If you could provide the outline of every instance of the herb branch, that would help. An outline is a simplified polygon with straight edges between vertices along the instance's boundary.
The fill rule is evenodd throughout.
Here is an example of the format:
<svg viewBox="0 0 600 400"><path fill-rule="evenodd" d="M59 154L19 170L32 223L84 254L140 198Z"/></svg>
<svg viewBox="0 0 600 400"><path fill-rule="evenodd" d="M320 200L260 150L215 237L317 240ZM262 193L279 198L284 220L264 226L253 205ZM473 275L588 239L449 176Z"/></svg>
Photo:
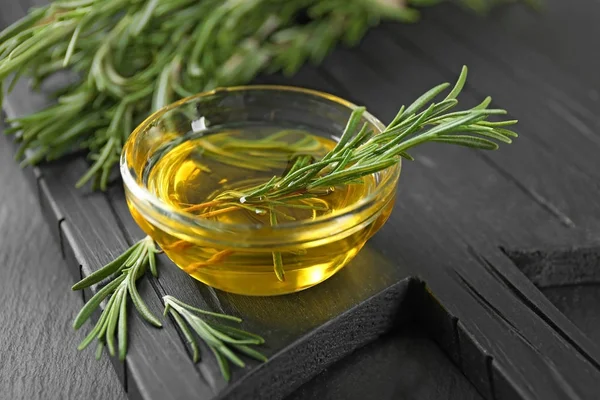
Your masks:
<svg viewBox="0 0 600 400"><path fill-rule="evenodd" d="M209 347L217 359L223 377L229 382L230 378L229 361L241 368L245 367L245 363L233 351L244 354L259 361L268 361L264 355L249 346L254 345L264 344L264 338L237 328L204 319L206 316L238 323L242 320L232 316L210 312L193 307L167 295L162 298L165 304L164 315L170 314L177 324L191 347L194 362L198 362L200 358L197 337L201 338Z"/></svg>
<svg viewBox="0 0 600 400"><path fill-rule="evenodd" d="M107 282L83 307L75 319L73 327L78 330L91 316L106 299L105 305L95 326L77 348L82 350L89 346L93 341L97 339L96 359L101 357L104 347L108 347L109 354L114 357L117 352L121 362L125 359L127 352L127 305L130 298L138 312L147 322L158 328L162 327L162 323L149 310L136 288L136 281L144 276L148 266L153 276L158 277L155 255L158 251L151 237L145 237L128 249L113 261L91 274L74 285L72 290L81 290L96 284ZM240 323L241 319L236 317L203 310L191 306L170 295L163 297L165 307L164 315L170 314L192 348L192 358L195 363L200 360L198 337L206 343L214 354L219 364L223 376L226 380L230 379L229 361L242 368L246 365L231 349L261 361L267 361L266 357L249 346L264 343L264 339L259 336L231 326L202 319L206 316Z"/></svg>
<svg viewBox="0 0 600 400"><path fill-rule="evenodd" d="M278 142L288 131L281 131L260 140L251 142L229 138L217 146L201 140L197 142L199 152L205 157L215 157L223 163L239 166L249 160L254 167L269 171L277 161L269 153L274 149L282 155L296 154L293 164L283 176L273 176L265 182L243 189L216 191L202 203L189 205L183 211L197 213L198 217L209 218L241 209L260 215L268 214L270 226L278 226L278 214L289 220L294 219L283 211L287 208L304 208L314 211L324 211L320 196L334 188L353 183L362 183L361 178L381 171L398 163L401 158L414 160L408 151L417 146L430 142L444 143L484 150L497 150L499 143L509 143L519 135L506 127L516 124L517 120L488 121L489 117L507 114L504 109L490 109L491 98L487 97L478 105L467 110L453 111L459 104L458 98L464 87L469 69L464 65L455 84L443 83L427 91L407 107L402 106L392 122L380 133L375 133L367 123L359 124L366 108L358 107L353 111L339 140L333 149L316 159L309 151L315 146L302 140L303 147L297 143L289 144ZM274 273L279 281L285 281L285 272L281 252L273 252ZM445 92L445 97L437 102L433 101ZM175 144L187 138L176 139ZM259 156L250 156L257 151ZM165 149L172 148L170 142Z"/></svg>
<svg viewBox="0 0 600 400"><path fill-rule="evenodd" d="M450 83L443 83L429 90L407 107L402 106L394 119L381 133L377 134L365 123L360 127L360 120L366 108L360 106L353 111L337 145L320 159L313 162L310 157L299 156L286 174L282 177L274 176L268 181L244 190L224 191L209 199L205 203L194 205L192 209L206 213L214 213L219 210L241 208L251 207L257 212L263 213L270 212L272 226L278 223L273 211L281 204L290 207L298 200L309 201L318 197L327 188L343 185L353 182L360 182L360 178L381 171L398 163L401 157L413 160L408 150L428 142L436 142L487 150L497 150L498 142L509 143L519 135L505 127L516 124L517 120L487 121L490 116L507 114L504 109L488 109L492 99L488 96L482 103L468 110L452 111L459 103L457 99L463 88L467 78L468 68L464 66L455 84L442 100L437 103L433 100L450 87Z"/></svg>
<svg viewBox="0 0 600 400"><path fill-rule="evenodd" d="M157 271L155 259L156 248L153 241L150 237L146 237L135 244L110 263L81 280L72 287L73 290L81 290L104 281L109 280L84 306L80 311L73 324L74 329L79 329L108 296L110 296L96 324L79 346L79 350L86 348L96 339L98 343L96 357L99 358L105 345L107 345L110 355L114 357L116 349L115 334L118 339L118 353L119 359L124 360L127 352L127 302L131 299L138 313L148 322L154 326L161 327L161 323L150 311L138 292L136 286L136 281L143 276L149 264L152 275L157 276Z"/></svg>
<svg viewBox="0 0 600 400"><path fill-rule="evenodd" d="M26 164L55 159L75 150L86 149L93 164L76 185L81 186L91 180L101 189L106 189L111 168L116 164L123 145L135 126L152 112L180 98L217 87L247 83L261 71L283 71L291 75L309 60L318 63L336 43L356 44L367 29L382 19L414 21L419 15L402 2L392 3L376 0L278 1L196 0L98 0L64 1L60 0L43 7L35 8L25 17L0 33L0 82L10 90L21 75L32 76L34 89L55 72L68 68L79 74L79 80L57 93L57 103L42 111L11 120L22 146L17 156ZM308 23L297 23L302 14L310 18ZM11 74L16 74L10 84L6 82Z"/></svg>

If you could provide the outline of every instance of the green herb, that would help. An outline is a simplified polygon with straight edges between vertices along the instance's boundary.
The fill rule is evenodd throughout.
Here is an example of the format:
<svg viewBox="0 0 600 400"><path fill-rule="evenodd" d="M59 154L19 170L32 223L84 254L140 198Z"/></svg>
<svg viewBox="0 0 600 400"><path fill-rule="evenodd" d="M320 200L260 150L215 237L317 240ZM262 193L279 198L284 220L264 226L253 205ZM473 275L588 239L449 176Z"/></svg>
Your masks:
<svg viewBox="0 0 600 400"><path fill-rule="evenodd" d="M360 120L366 108L358 107L353 111L337 145L321 159L313 162L305 157L297 157L291 169L282 177L274 176L269 180L246 190L226 191L220 193L203 204L194 205L194 209L201 209L209 205L212 213L223 207L251 207L264 213L270 212L272 226L277 225L277 220L273 211L280 203L302 196L306 199L316 198L327 188L358 181L361 177L381 171L398 163L401 157L413 160L407 150L424 143L436 142L463 146L485 150L494 150L498 148L497 142L510 143L518 134L505 127L515 124L517 120L487 121L490 116L507 114L504 109L489 109L491 98L487 98L480 104L470 109L459 111L452 111L458 104L457 96L462 92L467 76L466 65L454 86L440 102L432 101L449 88L450 83L444 83L429 90L407 107L403 106L390 124L378 135L366 123L360 126ZM275 269L281 271L277 258L274 253Z"/></svg>
<svg viewBox="0 0 600 400"><path fill-rule="evenodd" d="M210 312L193 307L167 295L162 298L165 304L164 315L170 313L188 342L192 350L192 355L194 362L198 362L200 358L197 337L201 338L211 350L217 359L222 374L228 382L230 378L229 361L242 368L246 365L234 352L242 353L259 361L268 361L264 355L249 346L264 344L264 338L237 328L204 319L205 316L218 318L238 323L242 320L232 316Z"/></svg>
<svg viewBox="0 0 600 400"><path fill-rule="evenodd" d="M272 72L281 70L290 76L307 61L319 63L338 42L355 45L368 29L385 19L414 23L420 14L409 5L422 6L438 2L429 0L396 1L392 0L157 0L58 0L46 6L32 9L28 15L0 33L0 90L4 84L9 91L21 75L32 76L34 88L57 71L69 67L80 78L57 93L57 103L44 110L11 121L22 146L17 155L24 165L55 159L78 149L88 150L92 166L76 185L81 186L92 179L95 187L106 188L112 167L117 163L123 145L133 128L155 110L177 99L217 87L247 83L261 71ZM494 2L483 0L461 0L465 4L480 11ZM9 86L6 81L12 73L15 77Z"/></svg>
<svg viewBox="0 0 600 400"><path fill-rule="evenodd" d="M138 292L136 286L136 281L143 276L149 264L153 276L157 276L156 264L154 258L157 250L151 237L146 237L135 244L109 264L91 274L74 285L72 290L80 290L102 282L108 280L84 306L75 319L73 326L77 330L89 319L93 312L101 306L102 302L108 299L95 326L79 346L79 350L86 348L97 338L98 344L96 357L99 358L106 344L110 354L114 357L116 348L115 337L117 335L119 359L124 360L127 352L127 308L128 300L131 299L138 313L148 322L157 327L162 327L161 323L150 311Z"/></svg>
<svg viewBox="0 0 600 400"><path fill-rule="evenodd" d="M108 347L109 355L114 356L118 352L118 356L121 361L125 359L127 351L127 301L131 299L137 311L147 322L156 327L162 327L161 323L148 308L136 289L136 281L144 275L148 266L154 276L158 278L155 256L158 252L151 237L146 237L132 246L113 261L91 274L74 285L72 290L81 290L96 284L105 283L83 307L75 319L73 327L78 330L101 305L104 300L106 303L95 326L78 347L79 351L84 349L97 339L96 359L101 357L104 347ZM232 350L245 354L260 361L267 361L266 357L249 346L264 343L264 338L237 328L211 321L205 321L199 316L209 316L239 323L242 320L236 317L202 310L191 306L171 296L164 296L165 314L171 314L192 348L194 362L199 362L199 348L197 339L192 330L209 346L217 359L224 378L229 380L230 376L228 360L241 367L246 365Z"/></svg>
<svg viewBox="0 0 600 400"><path fill-rule="evenodd" d="M227 86L249 82L260 70L294 72L308 60L319 62L337 42L356 43L368 28L383 18L413 21L418 15L400 3L388 5L379 1L256 0L250 1L228 0L151 0L143 1L121 0L84 0L80 1L56 1L47 6L34 9L23 19L0 33L0 82L5 81L12 73L31 75L35 88L50 75L68 66L81 76L79 81L61 91L57 104L37 113L11 120L22 144L18 157L25 157L22 164L34 164L46 159L54 159L79 148L88 150L93 164L76 186L92 180L103 190L107 185L110 169L118 160L122 146L135 126L153 111L177 99L220 86ZM297 17L305 12L309 19L307 24L297 24Z"/></svg>

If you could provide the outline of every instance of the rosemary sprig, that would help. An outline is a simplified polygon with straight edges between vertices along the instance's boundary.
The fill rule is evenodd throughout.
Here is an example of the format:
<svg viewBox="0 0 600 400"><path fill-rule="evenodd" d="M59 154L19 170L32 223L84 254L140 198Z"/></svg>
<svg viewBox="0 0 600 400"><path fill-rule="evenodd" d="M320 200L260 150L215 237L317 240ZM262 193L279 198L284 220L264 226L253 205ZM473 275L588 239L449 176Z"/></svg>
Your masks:
<svg viewBox="0 0 600 400"><path fill-rule="evenodd" d="M464 66L456 83L443 99L437 103L432 101L450 87L450 83L443 83L429 90L407 107L402 106L395 118L381 133L375 134L365 123L359 128L361 117L365 111L365 107L358 107L353 111L337 145L322 158L313 162L303 157L298 157L290 170L283 176L274 176L266 182L244 190L224 191L213 198L209 198L207 203L195 205L198 210L210 203L211 213L223 207L253 207L264 212L270 212L272 226L278 222L273 217L278 206L286 205L298 195L307 196L315 195L328 188L359 181L363 177L385 169L399 162L400 157L413 160L408 151L416 146L430 142L436 142L463 146L485 150L497 150L498 142L509 143L519 135L505 127L516 124L517 120L487 121L490 116L507 114L505 109L488 109L492 99L488 96L483 102L473 108L461 111L452 111L458 104L457 98L465 85L468 69Z"/></svg>
<svg viewBox="0 0 600 400"><path fill-rule="evenodd" d="M78 347L79 351L84 349L97 339L96 359L101 357L104 347L108 347L109 355L114 356L118 352L119 359L123 362L127 353L127 303L130 298L139 314L149 323L159 329L163 325L149 310L136 288L136 281L143 277L148 266L154 276L158 277L155 254L159 252L156 248L153 240L148 236L136 243L111 262L74 285L72 290L81 290L95 284L105 283L79 312L73 323L74 329L79 329L90 317L97 308L106 300L105 305L95 326ZM208 316L240 323L241 318L202 310L191 306L171 296L163 296L165 306L164 315L170 313L191 346L194 362L198 362L200 358L198 341L193 331L207 344L216 357L225 380L230 380L228 360L241 367L246 365L231 349L261 361L267 361L266 356L248 346L264 343L264 338L240 329L212 321L206 321L200 316Z"/></svg>
<svg viewBox="0 0 600 400"><path fill-rule="evenodd" d="M204 319L203 316L209 316L239 323L241 319L233 316L210 312L196 308L182 302L169 295L163 297L165 306L164 315L170 314L173 318L188 342L192 350L193 361L198 362L200 358L199 348L197 340L197 336L206 343L217 359L223 377L229 382L230 378L229 361L242 368L246 365L233 350L260 361L268 361L264 355L249 346L264 344L264 338L237 328Z"/></svg>
<svg viewBox="0 0 600 400"><path fill-rule="evenodd" d="M80 311L73 324L74 329L79 329L90 317L97 308L101 306L102 302L108 299L95 326L81 343L77 349L82 350L91 344L95 339L98 341L96 355L99 359L106 344L110 354L114 357L116 348L115 335L117 335L119 360L124 360L127 352L127 307L128 299L131 299L138 313L148 322L154 326L161 327L161 323L148 308L138 292L136 286L136 281L143 276L148 266L154 276L158 276L155 259L156 248L153 241L150 237L146 237L132 246L110 263L81 280L72 287L73 290L80 290L101 282L108 281L84 306Z"/></svg>

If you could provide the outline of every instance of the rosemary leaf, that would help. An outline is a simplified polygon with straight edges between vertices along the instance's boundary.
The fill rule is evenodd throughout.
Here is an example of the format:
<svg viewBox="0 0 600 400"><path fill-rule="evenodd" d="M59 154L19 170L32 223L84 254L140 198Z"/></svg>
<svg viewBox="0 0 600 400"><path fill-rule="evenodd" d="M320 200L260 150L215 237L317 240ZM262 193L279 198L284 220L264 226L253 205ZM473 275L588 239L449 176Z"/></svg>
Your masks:
<svg viewBox="0 0 600 400"><path fill-rule="evenodd" d="M172 296L167 295L163 298L167 304L175 304L185 309L193 312L202 314L239 323L239 322L243 321L239 318L234 316L218 313L208 311L192 306L181 301Z"/></svg>
<svg viewBox="0 0 600 400"><path fill-rule="evenodd" d="M98 291L84 306L80 311L75 320L72 326L76 329L80 328L91 315L96 308L100 305L102 301L118 287L125 278L126 276L122 275Z"/></svg>
<svg viewBox="0 0 600 400"><path fill-rule="evenodd" d="M209 346L209 347L216 358L222 375L226 381L230 381L230 377L231 378L229 365L226 358L214 347L213 346Z"/></svg>
<svg viewBox="0 0 600 400"><path fill-rule="evenodd" d="M126 250L126 251L109 263L102 268L94 272L72 286L72 290L80 290L88 287L99 282L122 269L125 265L124 261L139 247L139 243Z"/></svg>
<svg viewBox="0 0 600 400"><path fill-rule="evenodd" d="M123 289L119 289L114 295L114 306L110 308L108 316L107 328L106 333L107 345L110 355L114 356L116 347L115 344L115 333L119 317L119 313L121 308L122 298L124 295Z"/></svg>
<svg viewBox="0 0 600 400"><path fill-rule="evenodd" d="M192 348L192 356L195 363L199 360L199 351L196 336L202 339L209 347L215 356L224 379L228 381L230 378L229 361L240 367L246 366L243 360L232 351L235 350L263 362L268 359L263 355L249 346L263 343L264 339L254 334L218 323L203 320L201 316L209 316L223 318L223 314L213 313L193 307L171 296L167 295L163 297L166 311L170 314ZM242 321L238 318L232 317L236 322Z"/></svg>
<svg viewBox="0 0 600 400"><path fill-rule="evenodd" d="M121 301L119 314L118 329L119 360L123 361L125 359L127 351L127 297L125 294L121 296Z"/></svg>
<svg viewBox="0 0 600 400"><path fill-rule="evenodd" d="M125 360L127 349L127 302L130 297L137 310L144 319L156 327L162 327L161 323L149 310L136 289L136 281L141 277L157 251L152 238L146 237L133 245L112 262L74 285L74 290L80 290L112 276L111 281L103 287L82 307L73 324L74 329L79 329L83 324L109 295L111 295L95 326L78 347L79 350L85 349L96 338L99 343L98 352L101 356L101 350L106 343L110 355L117 353L120 360Z"/></svg>
<svg viewBox="0 0 600 400"><path fill-rule="evenodd" d="M197 363L200 359L199 347L194 337L192 332L182 318L177 312L171 312L171 314L184 335L187 341L192 349L192 358L194 363ZM164 310L170 310L167 305Z"/></svg>
<svg viewBox="0 0 600 400"><path fill-rule="evenodd" d="M95 358L98 360L101 358L104 347L104 343L101 341L99 341L97 345L97 346L95 354Z"/></svg>
<svg viewBox="0 0 600 400"><path fill-rule="evenodd" d="M238 344L234 344L233 347L240 352L245 354L259 361L264 362L268 361L267 357L266 357L261 353L245 345Z"/></svg>

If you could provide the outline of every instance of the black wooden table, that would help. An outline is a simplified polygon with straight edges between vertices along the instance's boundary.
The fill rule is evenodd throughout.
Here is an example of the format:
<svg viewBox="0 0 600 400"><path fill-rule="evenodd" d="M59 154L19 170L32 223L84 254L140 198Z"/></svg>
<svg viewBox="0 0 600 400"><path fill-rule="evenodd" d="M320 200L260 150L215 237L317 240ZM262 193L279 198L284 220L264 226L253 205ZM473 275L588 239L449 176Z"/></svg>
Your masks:
<svg viewBox="0 0 600 400"><path fill-rule="evenodd" d="M473 104L487 94L519 120L520 139L492 154L435 145L418 150L416 163L405 163L400 181L398 203L389 221L346 269L319 286L297 294L272 298L249 298L216 291L195 282L163 257L160 278L141 284L140 292L157 315L162 307L160 297L167 293L199 306L243 316L245 328L266 335L269 362L234 371L232 383L225 385L210 355L194 366L174 325L168 321L161 331L150 327L131 312L129 353L125 364L112 359L116 375L111 374L105 362L93 363L91 351L76 355L75 347L83 333L73 333L68 325L81 303L69 289L73 281L95 270L142 236L127 211L119 181L106 194L74 190L74 183L88 165L80 156L19 172L9 159L8 141L2 138L0 223L3 272L1 297L5 323L0 330L0 385L16 398L49 398L112 397L122 395L114 384L120 381L130 398L167 399L258 398L329 399L398 398L435 399L595 399L600 397L600 247L600 184L600 119L595 113L600 104L600 62L580 40L599 38L600 2L589 0L567 2L545 0L547 11L539 16L519 7L505 8L482 20L446 4L427 11L417 25L386 24L370 32L357 49L336 49L319 68L305 67L292 80L277 76L261 76L260 82L292 84L328 91L365 106L384 121L389 121L397 109L436 83L455 79L463 63L471 68L464 100ZM20 85L4 107L9 116L21 115L42 106L46 100ZM2 0L0 23L6 24L24 13L14 0ZM31 203L36 196L57 246L52 248ZM32 189L28 197L21 183L26 175Z"/></svg>

